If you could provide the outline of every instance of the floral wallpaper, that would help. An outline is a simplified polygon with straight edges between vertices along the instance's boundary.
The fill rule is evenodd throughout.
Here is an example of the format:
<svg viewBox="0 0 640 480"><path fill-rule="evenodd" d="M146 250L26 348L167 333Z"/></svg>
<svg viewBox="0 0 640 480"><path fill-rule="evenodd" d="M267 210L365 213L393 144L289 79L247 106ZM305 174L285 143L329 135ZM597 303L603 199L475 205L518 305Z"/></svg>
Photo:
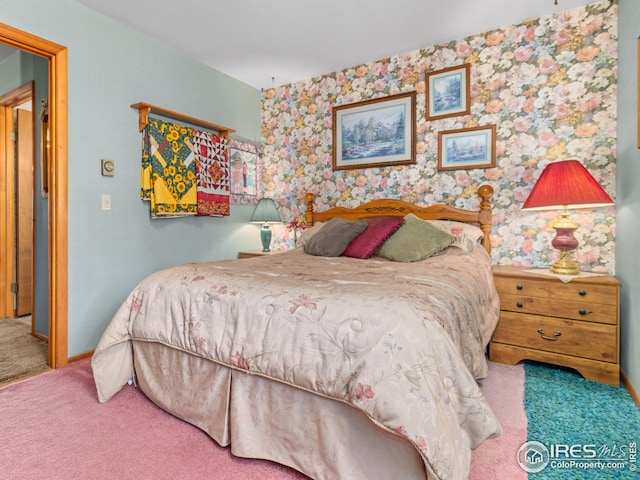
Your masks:
<svg viewBox="0 0 640 480"><path fill-rule="evenodd" d="M551 225L560 212L521 212L521 206L547 163L556 159L578 158L615 200L616 116L617 2L607 0L523 23L399 55L299 82L267 90L262 94L263 176L264 195L275 198L285 223L301 216L304 210L304 194L315 193L318 210L338 205L352 206L380 197L398 198L420 204L446 203L462 208L477 208L477 188L484 183L494 187L493 205L492 258L496 264L548 267L558 256L550 243L555 233ZM342 171L332 170L332 107L408 91L417 91L417 160L415 165ZM496 168L437 172L438 131L496 124ZM573 256L586 270L614 272L615 207L572 211L570 216L580 227L575 233L581 244ZM464 63L471 65L471 115L426 121L425 73ZM293 233L283 227L276 232L275 249L284 249L293 244Z"/></svg>

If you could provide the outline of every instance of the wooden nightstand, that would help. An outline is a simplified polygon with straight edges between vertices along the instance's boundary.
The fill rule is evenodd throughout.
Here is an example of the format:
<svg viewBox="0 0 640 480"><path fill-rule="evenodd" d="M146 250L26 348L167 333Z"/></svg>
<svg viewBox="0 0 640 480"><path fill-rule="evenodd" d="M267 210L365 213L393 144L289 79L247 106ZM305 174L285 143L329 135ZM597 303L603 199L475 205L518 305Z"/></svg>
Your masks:
<svg viewBox="0 0 640 480"><path fill-rule="evenodd" d="M610 275L603 275L573 278L570 282L564 283L554 276L534 273L537 269L497 266L492 269L501 304L500 319L492 338L489 349L491 361L513 365L524 359L529 359L574 368L587 379L618 386L620 379L619 354L619 308L620 282Z"/></svg>
<svg viewBox="0 0 640 480"><path fill-rule="evenodd" d="M280 252L269 251L271 252L264 252L260 250L255 250L253 251L242 251L238 253L238 257L239 259L243 259L261 256L266 256L273 255L278 253Z"/></svg>

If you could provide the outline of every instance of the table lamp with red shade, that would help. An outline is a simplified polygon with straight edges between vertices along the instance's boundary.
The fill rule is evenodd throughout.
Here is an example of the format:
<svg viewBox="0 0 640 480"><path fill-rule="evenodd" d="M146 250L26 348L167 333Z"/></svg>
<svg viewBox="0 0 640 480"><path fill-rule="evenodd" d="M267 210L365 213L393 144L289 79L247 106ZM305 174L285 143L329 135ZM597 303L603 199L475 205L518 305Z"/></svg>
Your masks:
<svg viewBox="0 0 640 480"><path fill-rule="evenodd" d="M576 275L580 273L580 267L571 257L570 252L577 248L578 242L574 235L577 225L569 219L568 208L593 208L614 205L614 201L610 197L581 163L573 158L549 163L543 171L524 204L521 210L551 210L562 209L562 214L553 227L556 231L556 235L552 242L553 246L560 251L560 257L551 268L551 272L561 275Z"/></svg>

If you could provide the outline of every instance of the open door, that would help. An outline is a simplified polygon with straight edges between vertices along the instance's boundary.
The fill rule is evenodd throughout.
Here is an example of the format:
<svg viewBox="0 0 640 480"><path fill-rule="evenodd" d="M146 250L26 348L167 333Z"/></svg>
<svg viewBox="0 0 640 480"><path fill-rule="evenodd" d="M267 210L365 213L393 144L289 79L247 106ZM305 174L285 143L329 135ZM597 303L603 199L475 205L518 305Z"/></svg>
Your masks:
<svg viewBox="0 0 640 480"><path fill-rule="evenodd" d="M16 108L16 136L14 136L16 147L16 248L15 276L17 290L16 295L16 315L21 316L33 314L33 273L34 233L34 208L33 204L34 196L34 144L35 140L34 127L33 102L30 98L28 110L20 107Z"/></svg>
<svg viewBox="0 0 640 480"><path fill-rule="evenodd" d="M14 317L14 296L11 288L14 281L14 271L13 267L14 251L15 223L14 202L9 200L14 198L15 158L14 146L11 140L11 134L14 124L12 107L3 105L4 101L0 101L0 228L0 318Z"/></svg>

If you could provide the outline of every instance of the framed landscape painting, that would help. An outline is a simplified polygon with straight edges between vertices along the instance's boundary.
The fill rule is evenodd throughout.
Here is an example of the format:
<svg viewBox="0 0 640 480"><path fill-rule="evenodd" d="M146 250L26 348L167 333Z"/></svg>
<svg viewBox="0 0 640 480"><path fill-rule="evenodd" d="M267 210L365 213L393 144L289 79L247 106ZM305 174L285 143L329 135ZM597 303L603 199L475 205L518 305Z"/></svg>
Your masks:
<svg viewBox="0 0 640 480"><path fill-rule="evenodd" d="M341 106L333 107L333 170L343 170L394 165L403 165L415 163L415 131L416 92L409 92Z"/></svg>
<svg viewBox="0 0 640 480"><path fill-rule="evenodd" d="M439 149L438 166L439 171L468 169L485 168L491 168L495 166L496 139L496 129L495 125L456 130L442 131L438 133L438 145Z"/></svg>
<svg viewBox="0 0 640 480"><path fill-rule="evenodd" d="M455 116L466 115L470 113L470 64L465 64L448 68L426 74L426 119L431 120Z"/></svg>

